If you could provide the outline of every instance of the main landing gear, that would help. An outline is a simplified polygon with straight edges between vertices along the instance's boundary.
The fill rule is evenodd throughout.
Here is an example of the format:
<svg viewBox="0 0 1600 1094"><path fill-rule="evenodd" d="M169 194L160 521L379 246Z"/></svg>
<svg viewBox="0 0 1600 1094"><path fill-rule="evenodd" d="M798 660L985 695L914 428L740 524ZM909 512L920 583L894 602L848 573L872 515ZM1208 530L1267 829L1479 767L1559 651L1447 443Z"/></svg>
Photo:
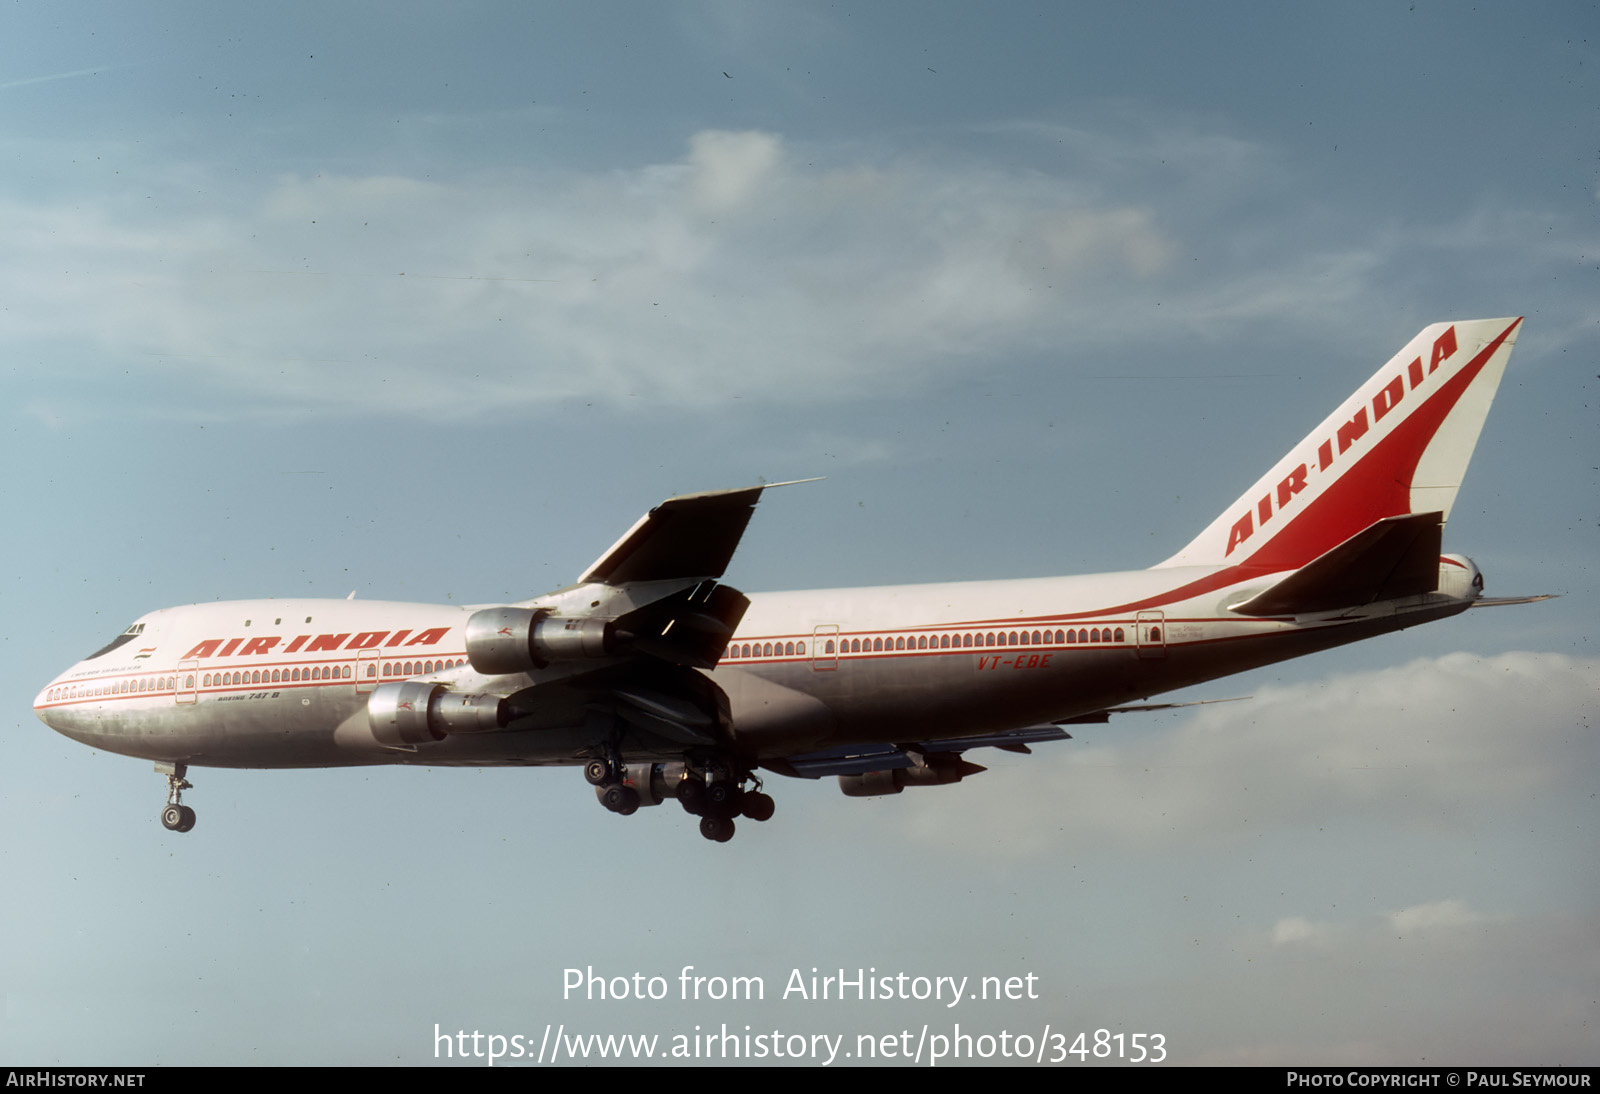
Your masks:
<svg viewBox="0 0 1600 1094"><path fill-rule="evenodd" d="M735 818L741 816L761 823L771 818L776 810L773 798L761 791L762 781L747 769L720 762L702 763L687 762L622 764L618 755L606 760L594 759L585 764L585 777L596 789L597 797L605 808L622 815L630 815L643 805L659 805L666 797L676 797L687 814L700 817L699 827L703 837L716 842L728 842L735 832Z"/></svg>
<svg viewBox="0 0 1600 1094"><path fill-rule="evenodd" d="M168 803L162 811L161 820L164 828L181 833L189 832L195 826L196 814L192 808L181 803L181 794L183 790L192 788L192 784L186 779L186 764L158 762L155 766L157 772L167 775L169 792Z"/></svg>

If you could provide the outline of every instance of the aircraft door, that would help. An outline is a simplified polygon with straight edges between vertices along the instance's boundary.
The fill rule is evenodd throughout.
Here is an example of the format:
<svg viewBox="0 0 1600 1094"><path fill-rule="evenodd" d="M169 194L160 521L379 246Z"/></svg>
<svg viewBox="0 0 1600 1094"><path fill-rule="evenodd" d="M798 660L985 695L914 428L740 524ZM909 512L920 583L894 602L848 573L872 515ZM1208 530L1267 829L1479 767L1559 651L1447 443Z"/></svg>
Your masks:
<svg viewBox="0 0 1600 1094"><path fill-rule="evenodd" d="M174 696L176 704L193 704L197 701L198 660L185 660L179 662L177 675L174 685Z"/></svg>
<svg viewBox="0 0 1600 1094"><path fill-rule="evenodd" d="M1140 657L1149 659L1162 658L1165 654L1165 632L1164 613L1160 611L1139 611L1137 615L1136 625L1137 643Z"/></svg>
<svg viewBox="0 0 1600 1094"><path fill-rule="evenodd" d="M375 647L358 651L355 669L355 689L357 693L368 693L374 690L378 682L378 663L381 656L381 650Z"/></svg>
<svg viewBox="0 0 1600 1094"><path fill-rule="evenodd" d="M839 627L835 624L822 624L814 627L812 649L812 664L815 671L836 670L838 661L837 651Z"/></svg>

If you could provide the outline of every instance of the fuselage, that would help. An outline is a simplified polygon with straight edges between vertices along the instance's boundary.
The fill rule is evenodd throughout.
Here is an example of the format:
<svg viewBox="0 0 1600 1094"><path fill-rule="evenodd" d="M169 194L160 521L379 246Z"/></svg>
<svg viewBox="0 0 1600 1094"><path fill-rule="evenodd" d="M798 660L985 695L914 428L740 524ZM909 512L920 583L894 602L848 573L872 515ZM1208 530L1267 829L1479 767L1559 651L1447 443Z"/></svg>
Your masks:
<svg viewBox="0 0 1600 1094"><path fill-rule="evenodd" d="M1250 618L1227 610L1277 578L1214 567L1169 568L1077 577L756 594L720 662L705 674L728 696L728 718L718 745L755 762L851 743L951 738L1066 719L1239 671L1458 613L1476 596L1470 562L1445 559L1439 592L1309 616ZM481 676L468 660L463 631L474 607L348 600L258 600L172 607L142 616L116 643L62 673L37 696L34 709L46 724L85 744L126 755L203 766L264 768L399 763L478 765L579 764L594 742L579 712L532 715L498 733L458 733L419 747L399 748L379 742L368 723L367 702L378 685L403 680L440 680L456 690L514 692L535 679ZM671 755L676 745L632 737L630 756Z"/></svg>

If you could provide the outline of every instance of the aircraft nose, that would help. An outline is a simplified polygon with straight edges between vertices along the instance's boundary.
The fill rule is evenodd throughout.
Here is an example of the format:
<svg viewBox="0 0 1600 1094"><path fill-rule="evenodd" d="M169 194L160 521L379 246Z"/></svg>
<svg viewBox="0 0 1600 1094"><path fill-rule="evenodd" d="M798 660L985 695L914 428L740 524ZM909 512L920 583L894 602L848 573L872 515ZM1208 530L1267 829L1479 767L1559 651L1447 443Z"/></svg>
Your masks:
<svg viewBox="0 0 1600 1094"><path fill-rule="evenodd" d="M51 719L51 700L54 684L42 690L35 698L33 702L33 708L36 715L43 723L52 728L56 728Z"/></svg>

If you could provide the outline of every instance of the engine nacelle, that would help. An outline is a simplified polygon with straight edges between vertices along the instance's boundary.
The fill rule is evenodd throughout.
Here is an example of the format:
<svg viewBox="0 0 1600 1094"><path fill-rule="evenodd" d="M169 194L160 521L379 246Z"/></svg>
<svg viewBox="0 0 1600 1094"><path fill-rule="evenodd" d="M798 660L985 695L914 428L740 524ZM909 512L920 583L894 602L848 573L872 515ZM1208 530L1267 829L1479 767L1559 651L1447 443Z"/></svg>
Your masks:
<svg viewBox="0 0 1600 1094"><path fill-rule="evenodd" d="M441 684L418 681L383 683L373 690L368 703L369 724L375 737L382 743L394 747L404 747L441 741L451 733L490 731L504 727L510 719L506 702L499 696L453 692Z"/></svg>
<svg viewBox="0 0 1600 1094"><path fill-rule="evenodd" d="M838 776L841 791L847 796L861 797L897 794L907 787L949 785L988 769L965 760L958 753L940 753L926 756L922 762L909 767Z"/></svg>
<svg viewBox="0 0 1600 1094"><path fill-rule="evenodd" d="M553 662L613 656L618 645L613 621L593 618L568 618L552 616L548 611L506 606L481 610L469 617L465 629L465 641L468 660L476 671L485 675L506 675L544 667Z"/></svg>

